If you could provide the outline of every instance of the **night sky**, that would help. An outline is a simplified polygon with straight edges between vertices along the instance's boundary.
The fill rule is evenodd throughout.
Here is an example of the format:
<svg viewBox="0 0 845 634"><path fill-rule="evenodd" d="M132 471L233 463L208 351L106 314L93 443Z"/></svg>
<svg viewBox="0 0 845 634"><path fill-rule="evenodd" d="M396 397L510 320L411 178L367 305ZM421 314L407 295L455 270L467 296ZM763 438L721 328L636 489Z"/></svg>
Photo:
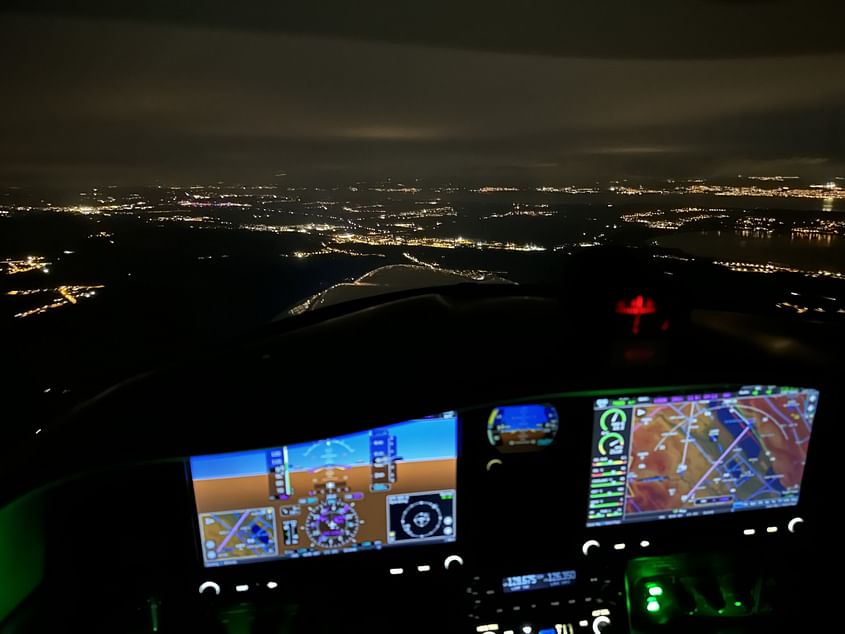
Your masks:
<svg viewBox="0 0 845 634"><path fill-rule="evenodd" d="M344 183L359 179L431 180L473 183L558 184L614 178L723 177L741 174L800 174L819 181L845 175L845 57L839 45L780 50L770 42L757 54L711 55L668 48L665 55L626 56L626 50L588 51L592 56L500 53L495 46L451 48L299 34L202 24L71 16L4 14L0 20L0 57L4 60L0 114L0 186L53 186L81 188L95 185L212 182Z"/></svg>

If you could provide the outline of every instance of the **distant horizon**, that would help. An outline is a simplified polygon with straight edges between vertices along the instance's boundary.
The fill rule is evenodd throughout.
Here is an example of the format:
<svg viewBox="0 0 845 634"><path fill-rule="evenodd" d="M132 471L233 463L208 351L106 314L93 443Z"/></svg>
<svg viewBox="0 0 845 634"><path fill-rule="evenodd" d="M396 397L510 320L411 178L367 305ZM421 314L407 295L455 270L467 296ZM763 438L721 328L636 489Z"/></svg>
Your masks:
<svg viewBox="0 0 845 634"><path fill-rule="evenodd" d="M59 191L63 193L75 192L80 195L88 195L95 190L143 188L147 189L244 188L332 190L350 189L359 186L369 187L387 186L429 189L436 188L455 188L461 190L469 190L487 187L496 187L535 191L545 187L557 188L576 187L610 187L616 184L628 183L634 186L643 185L707 182L717 185L737 180L758 181L758 185L783 182L785 187L799 180L808 185L822 186L839 181L845 181L845 175L808 175L795 172L788 173L753 173L709 176L692 174L681 176L656 176L642 177L630 176L600 177L585 179L530 180L526 179L482 178L467 180L393 176L389 175L370 178L351 177L344 179L293 178L287 175L266 180L219 179L206 181L185 182L157 180L146 182L101 182L94 184L21 183L0 185L0 191L8 192Z"/></svg>

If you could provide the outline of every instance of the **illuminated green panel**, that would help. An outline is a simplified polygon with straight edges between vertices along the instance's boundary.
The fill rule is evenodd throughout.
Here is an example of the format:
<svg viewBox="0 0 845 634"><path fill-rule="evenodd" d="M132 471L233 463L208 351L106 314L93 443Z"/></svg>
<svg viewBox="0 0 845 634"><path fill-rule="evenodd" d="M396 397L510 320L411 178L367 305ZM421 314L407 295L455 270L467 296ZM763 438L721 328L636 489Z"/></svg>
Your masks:
<svg viewBox="0 0 845 634"><path fill-rule="evenodd" d="M690 392L704 390L724 390L737 388L738 384L696 384L692 385L658 386L635 388L619 388L565 392L520 398L509 402L515 403L530 402L542 399L555 398L600 397L606 396L622 398L627 395L657 395L674 392ZM636 400L626 399L626 404L635 404Z"/></svg>
<svg viewBox="0 0 845 634"><path fill-rule="evenodd" d="M696 384L692 385L666 386L631 388L622 388L578 391L566 392L555 395L559 397L604 396L613 396L647 394L660 394L666 392L687 391L718 388L723 389L737 386L734 384Z"/></svg>
<svg viewBox="0 0 845 634"><path fill-rule="evenodd" d="M41 516L42 512L40 496L31 495L16 501L0 509L0 623L42 582L44 572L45 552Z"/></svg>

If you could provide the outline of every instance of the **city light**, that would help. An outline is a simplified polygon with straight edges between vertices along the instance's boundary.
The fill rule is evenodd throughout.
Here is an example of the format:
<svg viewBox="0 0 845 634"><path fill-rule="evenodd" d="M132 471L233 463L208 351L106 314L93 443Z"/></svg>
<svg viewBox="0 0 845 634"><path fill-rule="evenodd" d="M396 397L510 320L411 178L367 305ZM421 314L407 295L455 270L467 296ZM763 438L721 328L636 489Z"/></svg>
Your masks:
<svg viewBox="0 0 845 634"><path fill-rule="evenodd" d="M471 252L554 253L573 255L579 250L632 240L664 246L658 239L666 233L699 231L752 240L788 240L821 246L834 245L845 236L845 220L823 213L845 199L845 190L835 179L810 183L792 175L739 176L727 183L695 178L644 183L621 180L602 184L554 183L522 188L493 182L482 187L362 182L331 186L192 184L148 187L132 190L109 186L80 192L78 202L0 203L4 221L18 214L59 213L77 215L91 227L83 232L93 243L118 244L121 228L111 217L129 218L162 229L174 226L220 232L252 232L279 237L275 256L303 263L316 258L369 258L386 260L393 265L402 258L413 265L475 281L500 280L509 276L480 267L467 257ZM0 254L0 273L28 281L20 274L58 272L66 256L74 255L74 267L88 257L83 247L73 243L54 251L29 254ZM39 307L14 309L18 318L27 317L92 298L95 287L63 285L18 284L8 295L48 293L54 296ZM714 263L738 273L791 273L810 278L845 280L845 274L826 265L813 268L796 264L723 258ZM710 206L700 203L701 196L819 199L825 202L813 212L782 210L762 211L760 205L746 209L720 204ZM776 308L801 314L840 313L841 307L809 302L781 301ZM558 206L571 196L603 197L577 216ZM192 255L192 260L221 261L230 257L218 250ZM696 204L661 205L654 200L671 195L673 200L694 195ZM562 242L549 227L566 227L573 225L570 241ZM518 221L521 228L501 236L507 220ZM687 261L697 258L661 253L654 256ZM634 196L643 198L645 204L618 202ZM318 294L289 311L305 310ZM471 207L483 201L483 213ZM358 280L338 285L369 283Z"/></svg>
<svg viewBox="0 0 845 634"><path fill-rule="evenodd" d="M82 299L87 299L95 296L97 290L104 288L104 285L64 285L53 288L44 288L20 290L10 290L5 293L9 296L30 296L44 294L55 294L54 298L46 304L14 314L14 318L24 318L45 313L52 310L76 304Z"/></svg>
<svg viewBox="0 0 845 634"><path fill-rule="evenodd" d="M52 263L40 256L27 256L26 258L20 259L8 259L0 261L0 266L5 274L9 275L13 275L35 271L40 271L44 273L49 273L49 267Z"/></svg>
<svg viewBox="0 0 845 634"><path fill-rule="evenodd" d="M828 278L840 280L845 280L845 274L823 269L815 270L805 269L780 265L772 263L759 263L736 261L715 261L714 264L723 266L737 272L770 274L786 272L789 273L797 273L810 278Z"/></svg>
<svg viewBox="0 0 845 634"><path fill-rule="evenodd" d="M512 211L494 213L479 217L479 220L486 220L513 217L553 217L559 213L555 210L550 210L547 204L532 206L527 206L514 203Z"/></svg>
<svg viewBox="0 0 845 634"><path fill-rule="evenodd" d="M682 209L675 209L628 213L620 216L620 221L628 223L641 223L652 229L678 230L687 225L699 221L729 218L725 209L680 208Z"/></svg>

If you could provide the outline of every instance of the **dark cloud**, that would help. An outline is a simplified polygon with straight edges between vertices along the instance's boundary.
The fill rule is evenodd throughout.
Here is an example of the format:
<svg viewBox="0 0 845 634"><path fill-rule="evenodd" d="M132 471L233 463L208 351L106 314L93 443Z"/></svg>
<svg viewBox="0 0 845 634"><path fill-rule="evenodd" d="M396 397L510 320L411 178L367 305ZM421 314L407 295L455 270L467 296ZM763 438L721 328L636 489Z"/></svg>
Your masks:
<svg viewBox="0 0 845 634"><path fill-rule="evenodd" d="M845 54L700 60L577 59L464 51L143 23L18 17L0 24L0 55L8 61L0 110L0 184L73 184L208 181L220 179L267 181L280 170L300 179L386 177L484 180L489 175L500 179L570 181L630 175L650 176L730 173L736 167L788 165L823 176L845 173L845 85L839 80L845 67Z"/></svg>
<svg viewBox="0 0 845 634"><path fill-rule="evenodd" d="M503 52L536 53L553 56L616 59L706 59L845 52L840 26L845 16L845 5L839 0L650 0L641 3L628 0L581 1L533 0L524 3L511 0L427 0L423 2L398 2L394 0L321 0L313 3L296 0L148 0L141 2L116 2L112 0L5 0L6 9L38 15L58 15L95 18L118 18L134 22L189 25L263 32L327 36Z"/></svg>

